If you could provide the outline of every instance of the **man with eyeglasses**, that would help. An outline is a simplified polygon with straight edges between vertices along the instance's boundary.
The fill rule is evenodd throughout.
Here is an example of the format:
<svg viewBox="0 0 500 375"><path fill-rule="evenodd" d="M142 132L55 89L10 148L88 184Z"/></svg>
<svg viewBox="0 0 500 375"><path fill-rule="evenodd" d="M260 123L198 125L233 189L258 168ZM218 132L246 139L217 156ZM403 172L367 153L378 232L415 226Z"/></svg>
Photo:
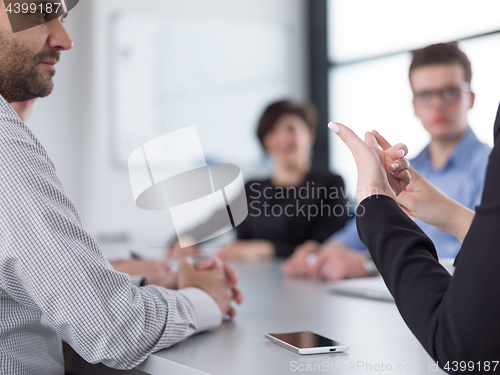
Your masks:
<svg viewBox="0 0 500 375"><path fill-rule="evenodd" d="M410 84L414 95L413 102L415 114L431 137L430 143L411 163L412 167L453 199L472 209L480 202L481 195L490 148L478 140L468 124L467 113L473 107L475 96L471 89L472 70L469 58L454 44L437 44L415 51L409 72ZM301 276L318 277L329 280L368 276L376 272L374 265L367 258L367 250L363 243L359 240L355 220L351 220L344 229L334 235L322 245L311 241L303 244L283 266L283 272L289 276ZM420 226L433 241L440 258L454 258L460 249L461 243L449 233L441 232L429 225L416 220Z"/></svg>

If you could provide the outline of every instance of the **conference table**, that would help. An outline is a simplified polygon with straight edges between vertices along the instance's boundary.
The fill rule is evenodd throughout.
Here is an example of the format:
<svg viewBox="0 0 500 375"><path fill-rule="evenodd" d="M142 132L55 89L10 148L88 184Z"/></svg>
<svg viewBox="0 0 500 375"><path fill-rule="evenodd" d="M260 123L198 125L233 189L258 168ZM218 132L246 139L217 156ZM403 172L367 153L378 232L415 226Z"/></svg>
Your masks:
<svg viewBox="0 0 500 375"><path fill-rule="evenodd" d="M422 347L405 324L393 302L380 301L335 294L331 292L332 283L285 278L280 270L281 261L275 260L249 264L234 264L240 275L240 285L245 294L245 301L238 309L238 314L234 319L225 321L222 326L212 331L201 333L171 347L152 355L136 369L154 375L164 374L187 375L209 374L214 375L275 375L300 373L311 374L385 374L445 374L436 365ZM309 330L348 345L350 349L345 352L309 355L301 355L277 345L263 336L267 333L278 333Z"/></svg>

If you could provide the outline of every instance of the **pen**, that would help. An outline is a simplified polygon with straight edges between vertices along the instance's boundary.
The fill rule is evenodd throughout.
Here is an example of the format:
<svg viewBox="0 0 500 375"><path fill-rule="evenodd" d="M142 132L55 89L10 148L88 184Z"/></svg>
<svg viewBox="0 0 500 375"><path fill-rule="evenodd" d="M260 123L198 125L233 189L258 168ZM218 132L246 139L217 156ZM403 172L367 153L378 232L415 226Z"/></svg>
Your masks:
<svg viewBox="0 0 500 375"><path fill-rule="evenodd" d="M143 258L142 256L133 251L130 251L130 257L133 259L138 260L142 260Z"/></svg>

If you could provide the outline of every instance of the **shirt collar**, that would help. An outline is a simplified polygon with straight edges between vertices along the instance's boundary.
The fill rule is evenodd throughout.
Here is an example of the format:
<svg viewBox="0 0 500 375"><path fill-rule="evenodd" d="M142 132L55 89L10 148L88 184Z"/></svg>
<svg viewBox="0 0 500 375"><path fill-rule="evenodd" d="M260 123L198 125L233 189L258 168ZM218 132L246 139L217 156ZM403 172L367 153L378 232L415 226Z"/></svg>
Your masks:
<svg viewBox="0 0 500 375"><path fill-rule="evenodd" d="M475 146L480 143L472 129L469 126L469 128L459 141L457 145L451 155L448 161L443 168L440 168L440 170L444 170L453 164L457 167L459 167L465 163L474 147ZM415 165L425 165L429 166L433 169L437 169L432 166L429 150L429 146L426 146L417 157L416 157L410 162Z"/></svg>
<svg viewBox="0 0 500 375"><path fill-rule="evenodd" d="M428 144L416 157L410 160L412 166L420 165L416 168L420 168L420 166L426 165L430 165L430 156L428 148Z"/></svg>
<svg viewBox="0 0 500 375"><path fill-rule="evenodd" d="M18 118L18 116L17 114L11 106L1 94L0 95L0 111L2 111L14 116L14 118Z"/></svg>
<svg viewBox="0 0 500 375"><path fill-rule="evenodd" d="M9 103L5 100L1 94L0 95L0 109L8 109L6 108L10 107Z"/></svg>

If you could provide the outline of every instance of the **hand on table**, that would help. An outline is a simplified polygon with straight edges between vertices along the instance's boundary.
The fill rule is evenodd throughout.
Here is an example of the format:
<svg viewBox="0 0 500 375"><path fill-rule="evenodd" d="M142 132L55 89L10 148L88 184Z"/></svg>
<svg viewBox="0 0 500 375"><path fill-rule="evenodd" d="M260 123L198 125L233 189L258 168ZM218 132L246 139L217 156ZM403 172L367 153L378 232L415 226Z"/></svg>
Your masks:
<svg viewBox="0 0 500 375"><path fill-rule="evenodd" d="M309 266L308 277L312 279L317 278L329 281L335 281L348 278L367 277L371 275L365 268L366 254L354 250L344 244L332 242L326 242L321 248L314 263Z"/></svg>
<svg viewBox="0 0 500 375"><path fill-rule="evenodd" d="M192 256L200 256L200 248L197 244L190 246L188 246L183 248L180 246L180 242L177 238L171 245L169 249L168 250L166 255L168 259L179 258L183 256L189 255Z"/></svg>
<svg viewBox="0 0 500 375"><path fill-rule="evenodd" d="M298 246L290 258L282 265L282 270L286 276L293 277L307 277L311 279L320 279L330 281L334 281L342 279L358 277L366 277L370 275L365 267L366 255L356 251L343 244L328 241L321 245L315 241L307 241L302 245Z"/></svg>
<svg viewBox="0 0 500 375"><path fill-rule="evenodd" d="M227 315L233 318L236 314L236 310L230 305L233 300L238 304L242 303L244 297L242 291L236 286L238 279L237 273L232 266L223 263L219 258L209 258L194 264L192 258L187 256L180 260L178 272L178 285L179 289L190 287L195 287L203 290L214 298L220 309L223 317Z"/></svg>
<svg viewBox="0 0 500 375"><path fill-rule="evenodd" d="M274 246L270 241L264 240L240 240L229 243L217 252L217 256L226 261L255 261L267 259L273 257L275 251Z"/></svg>
<svg viewBox="0 0 500 375"><path fill-rule="evenodd" d="M289 277L305 277L308 275L310 266L309 265L310 260L312 256L318 252L320 248L320 244L317 241L309 240L300 245L296 247L293 253L283 264L281 268L284 274Z"/></svg>

